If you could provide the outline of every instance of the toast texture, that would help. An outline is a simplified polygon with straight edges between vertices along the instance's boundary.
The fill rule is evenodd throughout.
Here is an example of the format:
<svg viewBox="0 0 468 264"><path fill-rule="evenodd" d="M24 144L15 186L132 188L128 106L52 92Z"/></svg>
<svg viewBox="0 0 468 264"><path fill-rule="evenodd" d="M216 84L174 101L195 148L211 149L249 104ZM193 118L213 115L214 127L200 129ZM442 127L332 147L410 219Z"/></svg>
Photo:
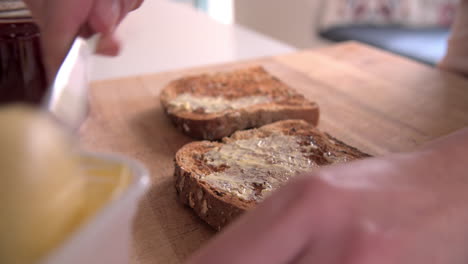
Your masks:
<svg viewBox="0 0 468 264"><path fill-rule="evenodd" d="M308 100L302 95L275 77L269 74L264 68L258 66L229 72L191 76L171 81L163 90L160 95L160 101L165 111L177 128L189 136L197 139L218 140L230 135L236 131L251 128L259 127L276 121L290 119L302 119L316 126L319 119L319 109L317 104Z"/></svg>
<svg viewBox="0 0 468 264"><path fill-rule="evenodd" d="M254 129L238 131L229 137L223 138L222 142L203 141L193 142L186 145L177 152L175 158L175 186L179 200L194 210L199 217L215 229L220 230L246 211L253 208L277 189L285 184L290 178L322 166L346 162L368 157L369 155L340 141L326 133L319 131L314 125L302 120L283 120Z"/></svg>

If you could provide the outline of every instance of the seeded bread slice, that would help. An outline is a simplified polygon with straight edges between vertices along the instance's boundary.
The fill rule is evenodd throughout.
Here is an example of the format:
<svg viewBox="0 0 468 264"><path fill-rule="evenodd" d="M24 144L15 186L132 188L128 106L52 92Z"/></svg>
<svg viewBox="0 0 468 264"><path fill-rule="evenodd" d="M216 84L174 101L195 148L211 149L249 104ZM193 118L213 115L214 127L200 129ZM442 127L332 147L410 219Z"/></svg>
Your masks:
<svg viewBox="0 0 468 264"><path fill-rule="evenodd" d="M215 229L220 230L245 211L253 208L266 197L293 177L301 173L315 169L321 166L350 161L370 156L320 131L311 124L301 120L283 120L255 129L235 132L231 137L226 137L220 142L200 141L187 144L176 153L175 165L176 188L179 200L193 209L197 215Z"/></svg>
<svg viewBox="0 0 468 264"><path fill-rule="evenodd" d="M266 71L260 66L235 71L218 73L210 75L206 74L186 77L170 82L163 90L160 95L160 101L165 111L177 128L192 137L199 139L217 140L230 135L238 130L257 127L277 121L288 119L303 119L316 126L319 118L319 109L317 104L306 99L300 94Z"/></svg>

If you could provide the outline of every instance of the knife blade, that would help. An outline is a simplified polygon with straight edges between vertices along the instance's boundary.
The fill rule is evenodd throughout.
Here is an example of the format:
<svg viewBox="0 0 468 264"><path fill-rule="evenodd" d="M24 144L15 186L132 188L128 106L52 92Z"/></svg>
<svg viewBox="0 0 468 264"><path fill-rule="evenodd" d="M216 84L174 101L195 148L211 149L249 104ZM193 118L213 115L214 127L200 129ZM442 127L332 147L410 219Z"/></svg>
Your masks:
<svg viewBox="0 0 468 264"><path fill-rule="evenodd" d="M79 36L75 38L52 83L44 100L42 105L45 110L49 112L61 123L73 131L77 130L86 117L88 109L88 95L90 75L90 59L96 48L97 43L100 35L96 35L89 39L86 39Z"/></svg>

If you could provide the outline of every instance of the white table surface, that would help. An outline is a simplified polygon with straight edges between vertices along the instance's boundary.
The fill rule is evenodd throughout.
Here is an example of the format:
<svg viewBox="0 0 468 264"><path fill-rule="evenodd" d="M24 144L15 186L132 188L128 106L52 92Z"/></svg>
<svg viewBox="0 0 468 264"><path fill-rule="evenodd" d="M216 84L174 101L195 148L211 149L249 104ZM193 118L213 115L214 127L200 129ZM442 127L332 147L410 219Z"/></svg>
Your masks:
<svg viewBox="0 0 468 264"><path fill-rule="evenodd" d="M140 8L129 15L117 30L117 35L122 41L123 46L119 56L112 58L97 56L93 58L93 64L91 76L92 80L99 80L151 73L161 72L209 64L221 63L258 57L275 55L292 52L294 48L270 38L237 25L226 25L217 22L206 15L187 5L163 0L146 0Z"/></svg>

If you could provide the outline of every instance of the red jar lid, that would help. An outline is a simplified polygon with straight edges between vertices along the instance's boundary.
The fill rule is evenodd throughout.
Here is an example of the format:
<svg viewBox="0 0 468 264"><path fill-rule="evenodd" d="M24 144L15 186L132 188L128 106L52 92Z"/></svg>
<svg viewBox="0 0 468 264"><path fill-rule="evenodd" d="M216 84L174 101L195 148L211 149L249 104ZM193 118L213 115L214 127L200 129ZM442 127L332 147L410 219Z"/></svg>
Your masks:
<svg viewBox="0 0 468 264"><path fill-rule="evenodd" d="M23 1L19 0L4 0L0 1L0 23L5 21L14 19L15 20L30 20L31 18L31 14L26 5Z"/></svg>

